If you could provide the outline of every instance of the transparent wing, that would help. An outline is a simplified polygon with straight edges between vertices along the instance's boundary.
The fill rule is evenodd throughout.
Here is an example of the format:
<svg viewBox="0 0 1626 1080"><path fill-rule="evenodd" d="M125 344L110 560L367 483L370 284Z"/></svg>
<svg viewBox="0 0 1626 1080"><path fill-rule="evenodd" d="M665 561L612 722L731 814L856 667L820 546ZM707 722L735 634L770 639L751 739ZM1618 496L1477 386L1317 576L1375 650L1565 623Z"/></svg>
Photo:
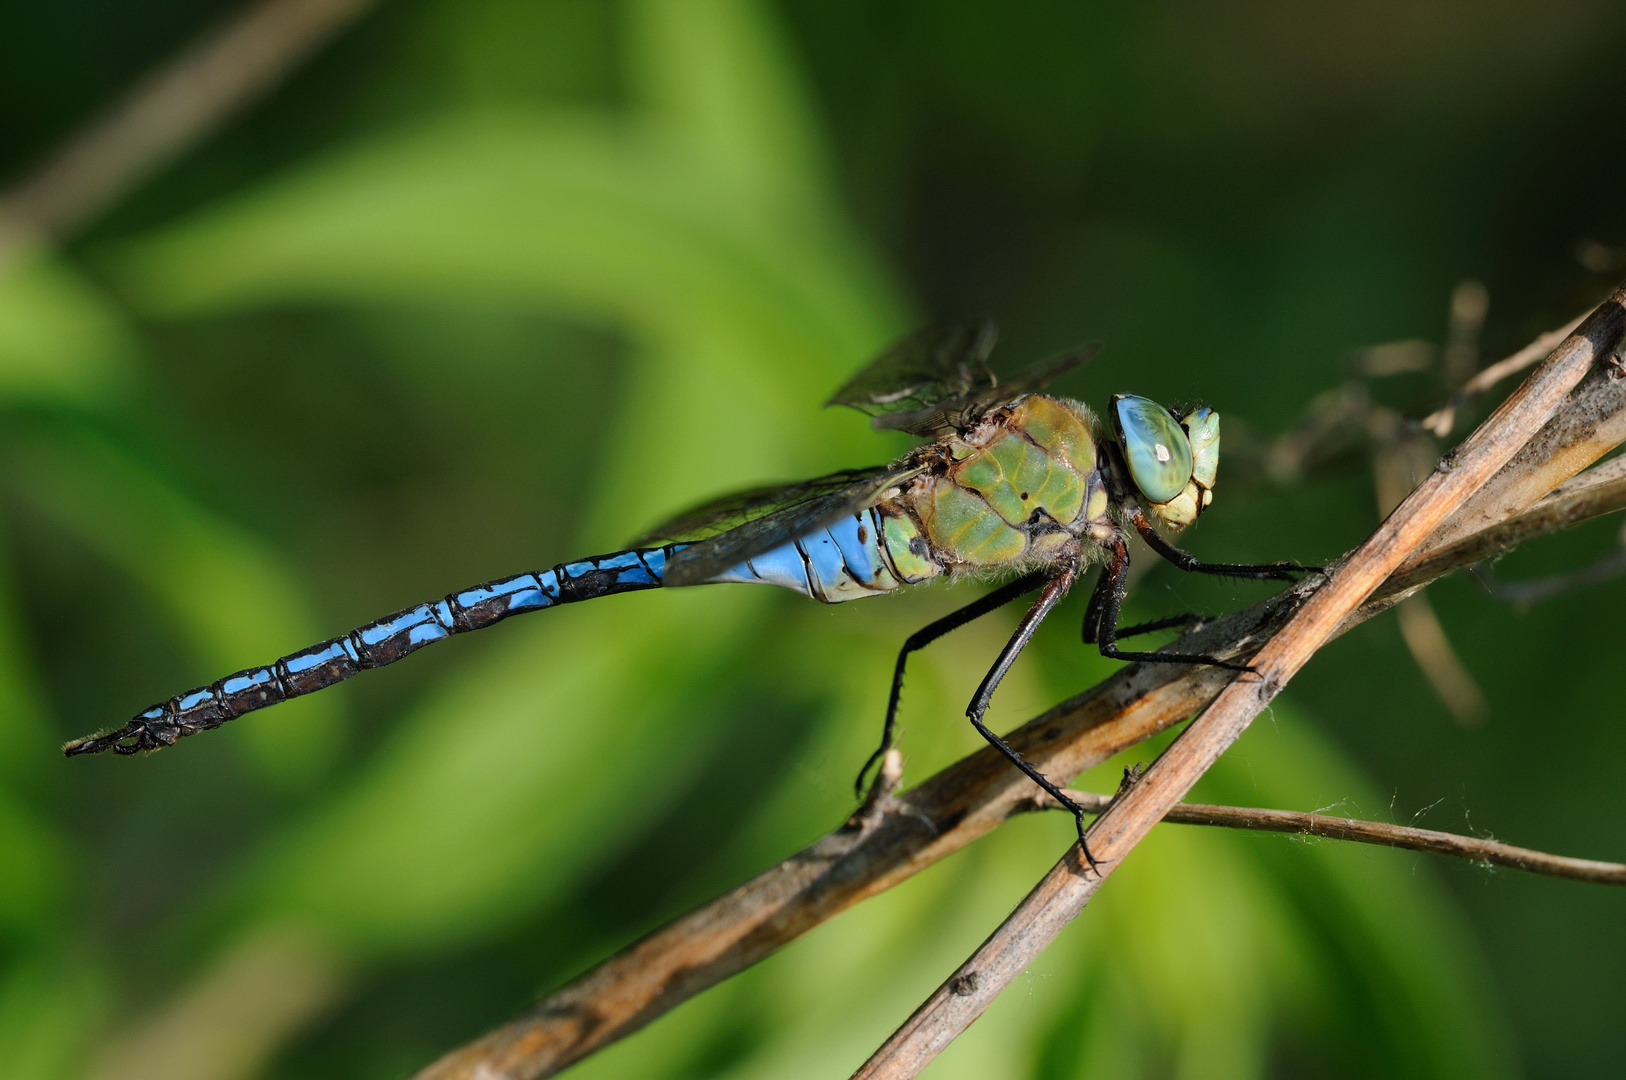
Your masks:
<svg viewBox="0 0 1626 1080"><path fill-rule="evenodd" d="M1092 343L1037 363L1007 382L1000 382L920 408L877 416L872 419L872 427L900 430L925 438L935 438L970 428L992 409L1027 394L1038 391L1054 378L1086 362L1101 349L1099 343Z"/></svg>
<svg viewBox="0 0 1626 1080"><path fill-rule="evenodd" d="M917 474L921 468L892 466L846 471L783 487L754 489L717 499L675 517L634 542L638 547L691 540L693 545L675 554L666 564L665 584L669 586L697 585L744 562L874 504L889 489Z"/></svg>
<svg viewBox="0 0 1626 1080"><path fill-rule="evenodd" d="M961 397L995 386L997 381L985 363L998 334L993 321L980 321L929 326L894 345L841 387L825 404L851 406L878 418L892 413L919 410L949 399Z"/></svg>

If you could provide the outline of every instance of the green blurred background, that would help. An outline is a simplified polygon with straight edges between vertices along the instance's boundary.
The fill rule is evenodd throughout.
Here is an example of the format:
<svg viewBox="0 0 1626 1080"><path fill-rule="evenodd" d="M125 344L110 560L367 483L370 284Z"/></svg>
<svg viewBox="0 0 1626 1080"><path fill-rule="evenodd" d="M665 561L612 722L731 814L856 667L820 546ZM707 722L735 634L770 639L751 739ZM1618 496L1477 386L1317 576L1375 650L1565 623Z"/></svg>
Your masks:
<svg viewBox="0 0 1626 1080"><path fill-rule="evenodd" d="M891 652L906 634L972 594L947 588L835 609L748 588L641 594L517 621L142 759L62 760L56 747L168 695L462 585L613 548L675 507L734 486L878 462L905 446L817 403L875 350L930 317L996 315L1009 362L1098 338L1108 351L1060 388L1099 404L1115 390L1213 403L1227 419L1228 473L1190 548L1213 560L1325 559L1357 543L1377 520L1368 460L1352 451L1290 486L1268 484L1247 457L1345 378L1354 349L1393 339L1443 340L1450 290L1466 278L1489 287L1484 356L1502 356L1592 304L1626 268L1620 78L1626 7L1606 2L1108 5L837 0L394 0L369 13L273 93L128 196L71 242L0 279L0 1075L21 1078L399 1077L502 1020L644 931L771 863L839 822L880 718ZM927 1074L936 1077L1564 1077L1613 1073L1626 1053L1626 926L1619 892L1347 845L1162 828L1071 930ZM1491 705L1483 727L1455 724L1384 617L1324 650L1203 785L1204 798L1429 824L1592 858L1626 859L1618 581L1519 611L1454 578L1432 590L1442 623ZM1069 822L1021 820L683 1007L572 1074L626 1079L844 1077L981 938L1066 845ZM0 170L14 181L119 92L237 6L200 0L65 0L0 7ZM977 747L960 709L1015 618L1007 612L934 645L912 668L903 742L915 780ZM1113 670L1077 643L1079 595L1045 628L994 704L1008 727ZM1266 595L1259 584L1188 580L1159 565L1136 588L1133 616L1234 609ZM1532 545L1498 568L1513 578L1582 566L1617 542L1607 521ZM1404 379L1390 392L1414 416L1439 401L1438 384ZM1121 761L1079 781L1110 790Z"/></svg>

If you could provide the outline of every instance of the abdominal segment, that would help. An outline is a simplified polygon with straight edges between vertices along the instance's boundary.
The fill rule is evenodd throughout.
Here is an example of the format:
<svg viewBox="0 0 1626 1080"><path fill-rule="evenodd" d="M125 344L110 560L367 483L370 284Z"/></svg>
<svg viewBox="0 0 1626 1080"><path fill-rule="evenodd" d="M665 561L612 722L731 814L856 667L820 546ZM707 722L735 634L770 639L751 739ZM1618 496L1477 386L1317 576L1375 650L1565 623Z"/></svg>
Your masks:
<svg viewBox="0 0 1626 1080"><path fill-rule="evenodd" d="M893 506L876 506L782 545L750 560L711 580L715 582L762 583L780 586L829 604L895 590L903 585L923 581L941 572L941 567L924 553L924 544L914 534L913 523L890 516Z"/></svg>

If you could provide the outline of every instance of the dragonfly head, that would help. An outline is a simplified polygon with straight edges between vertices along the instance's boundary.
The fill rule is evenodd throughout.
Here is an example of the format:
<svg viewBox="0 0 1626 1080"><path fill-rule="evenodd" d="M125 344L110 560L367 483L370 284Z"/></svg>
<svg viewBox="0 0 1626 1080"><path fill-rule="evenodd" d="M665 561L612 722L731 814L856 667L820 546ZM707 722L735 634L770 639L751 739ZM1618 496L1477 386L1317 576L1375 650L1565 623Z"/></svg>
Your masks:
<svg viewBox="0 0 1626 1080"><path fill-rule="evenodd" d="M1132 395L1113 395L1110 411L1112 426L1122 448L1131 481L1153 511L1165 524L1179 529L1191 523L1211 503L1219 450L1219 415L1208 407L1198 407L1182 418L1148 398Z"/></svg>

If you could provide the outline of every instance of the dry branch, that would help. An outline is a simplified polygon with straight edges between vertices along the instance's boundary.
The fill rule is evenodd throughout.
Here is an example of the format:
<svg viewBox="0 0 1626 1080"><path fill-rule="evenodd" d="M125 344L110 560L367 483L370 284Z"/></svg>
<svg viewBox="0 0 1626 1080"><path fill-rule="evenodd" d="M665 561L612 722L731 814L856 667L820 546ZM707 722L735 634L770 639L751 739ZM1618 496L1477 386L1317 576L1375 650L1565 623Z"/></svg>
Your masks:
<svg viewBox="0 0 1626 1080"><path fill-rule="evenodd" d="M1424 553L1502 521L1524 509L1626 440L1626 380L1619 365L1603 363L1593 366L1570 395L1563 410L1550 418L1493 477L1475 490L1459 510L1427 539L1420 550Z"/></svg>
<svg viewBox="0 0 1626 1080"><path fill-rule="evenodd" d="M1618 340L1626 313L1625 285L1579 326L1507 400L1407 498L1355 552L1337 566L1250 661L1255 671L1234 679L1128 791L1094 821L1087 838L1103 873L1088 872L1074 846L983 945L882 1046L854 1076L866 1080L900 1080L914 1076L986 1009L1084 907L1103 881L1229 747L1302 666L1391 574L1477 493L1491 489L1467 527L1477 529L1518 513L1599 455L1594 455L1538 490L1521 475L1498 475L1528 444L1559 472L1590 451L1541 445L1541 435L1570 431L1586 447L1590 433L1607 426L1600 417L1576 417L1580 431L1563 427L1557 414L1571 391ZM1461 534L1447 529L1445 543Z"/></svg>
<svg viewBox="0 0 1626 1080"><path fill-rule="evenodd" d="M473 1080L476 1076L533 1079L550 1075L653 1021L686 999L752 965L813 927L960 849L1032 805L1033 786L989 747L935 775L901 796L881 798L844 826L734 889L657 930L545 999L526 1014L440 1059L419 1073L416 1080ZM1194 714L1218 694L1228 676L1217 668L1135 664L1011 732L1007 740L1048 775L1068 779ZM1626 507L1626 474L1610 474L1597 483L1580 477L1520 516L1404 565L1403 574L1337 629L1341 633L1440 576L1539 535ZM1248 656L1294 612L1312 587L1306 582L1250 608L1209 622L1183 638L1178 647L1231 658Z"/></svg>
<svg viewBox="0 0 1626 1080"><path fill-rule="evenodd" d="M1626 864L1561 856L1483 838L1386 823L1365 821L1317 813L1180 802L1162 819L1163 823L1203 825L1310 836L1433 853L1555 877L1597 884L1626 885ZM1111 804L1113 796L1069 790L1064 793L1088 812L1101 813ZM1062 809L1042 791L1033 801L1036 809Z"/></svg>
<svg viewBox="0 0 1626 1080"><path fill-rule="evenodd" d="M1451 396L1446 404L1420 422L1418 426L1441 438L1447 437L1455 423L1457 410L1472 396L1489 390L1504 378L1523 370L1541 360L1580 325L1584 315L1577 317L1564 326L1540 336L1527 346L1510 356L1479 371Z"/></svg>

